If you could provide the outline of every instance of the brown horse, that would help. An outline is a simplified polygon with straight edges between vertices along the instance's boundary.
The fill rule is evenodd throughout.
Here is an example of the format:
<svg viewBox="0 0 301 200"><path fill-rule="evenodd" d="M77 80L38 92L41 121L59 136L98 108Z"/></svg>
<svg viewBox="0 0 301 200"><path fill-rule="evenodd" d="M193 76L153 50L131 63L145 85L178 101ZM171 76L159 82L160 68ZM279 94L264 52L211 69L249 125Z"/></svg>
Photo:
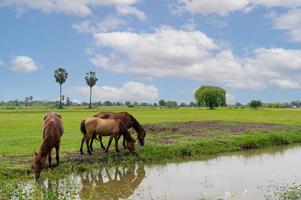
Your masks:
<svg viewBox="0 0 301 200"><path fill-rule="evenodd" d="M83 144L86 140L87 150L90 155L92 154L89 147L89 142L93 135L106 136L110 136L109 142L107 148L106 147L106 152L108 152L111 143L113 138L115 138L115 147L117 152L119 152L118 147L118 139L121 134L123 135L126 141L128 149L131 151L135 151L135 144L134 146L135 141L131 136L125 126L120 120L116 119L102 119L94 117L88 117L87 119L82 121L81 124L80 129L83 134L83 136L80 149L81 154L83 154Z"/></svg>
<svg viewBox="0 0 301 200"><path fill-rule="evenodd" d="M144 144L144 139L146 135L145 131L141 125L139 123L132 115L127 112L120 112L116 113L112 112L101 112L93 116L95 117L103 119L117 119L121 120L126 127L127 129L134 128L138 135L138 139L141 146L145 145ZM99 134L99 138L100 144L102 149L106 149L105 148L102 142L102 138ZM91 138L90 148L93 152L92 143L93 145L93 139L97 136L95 135ZM125 138L123 138L123 145L125 149L126 147L125 142ZM120 134L119 138L121 136Z"/></svg>
<svg viewBox="0 0 301 200"><path fill-rule="evenodd" d="M56 148L56 157L57 165L59 165L59 157L60 139L63 134L63 126L61 120L61 115L58 113L51 112L44 116L43 125L42 123L43 135L43 141L40 147L40 149L38 153L35 152L34 163L33 165L34 169L36 182L37 180L38 182L42 169L48 169L46 162L47 157L48 157L48 161L49 167L53 167L51 165L51 152L52 148Z"/></svg>

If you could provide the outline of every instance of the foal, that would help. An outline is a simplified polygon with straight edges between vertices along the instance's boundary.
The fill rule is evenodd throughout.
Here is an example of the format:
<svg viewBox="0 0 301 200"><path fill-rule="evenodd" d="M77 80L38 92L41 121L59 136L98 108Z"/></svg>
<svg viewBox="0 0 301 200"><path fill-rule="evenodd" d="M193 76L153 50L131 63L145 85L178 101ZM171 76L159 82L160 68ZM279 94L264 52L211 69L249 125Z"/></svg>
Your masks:
<svg viewBox="0 0 301 200"><path fill-rule="evenodd" d="M127 129L134 128L137 133L138 139L141 146L144 146L144 139L146 135L145 131L138 121L132 115L127 112L101 112L93 116L95 117L103 119L117 119L121 120ZM106 149L105 148L102 142L102 138L99 134L99 138L100 144L102 149ZM93 152L92 143L93 145L93 139L97 137L94 135L91 140L90 147L90 148ZM126 147L125 142L125 138L123 138L123 145L125 149ZM121 136L120 134L119 138Z"/></svg>
<svg viewBox="0 0 301 200"><path fill-rule="evenodd" d="M111 143L113 138L115 138L115 147L117 152L119 152L118 147L118 140L120 135L122 134L125 138L127 146L130 151L134 151L135 149L135 139L133 139L125 126L120 120L116 119L100 119L96 117L88 117L87 119L82 121L80 127L82 134L83 132L83 136L80 149L81 154L83 154L82 147L83 149L83 144L86 140L87 150L90 155L92 154L89 146L89 142L91 138L95 135L104 136L110 136L109 142L107 147L105 151L108 152Z"/></svg>
<svg viewBox="0 0 301 200"><path fill-rule="evenodd" d="M59 157L60 139L63 134L63 126L61 120L61 115L58 113L51 112L44 116L43 125L42 123L43 135L43 141L40 147L40 149L38 153L35 152L34 163L33 165L34 169L36 182L37 181L39 180L42 169L47 169L48 167L52 167L51 164L51 152L52 148L56 148L56 157L57 165L55 166L59 165ZM47 167L46 160L48 156L48 166Z"/></svg>

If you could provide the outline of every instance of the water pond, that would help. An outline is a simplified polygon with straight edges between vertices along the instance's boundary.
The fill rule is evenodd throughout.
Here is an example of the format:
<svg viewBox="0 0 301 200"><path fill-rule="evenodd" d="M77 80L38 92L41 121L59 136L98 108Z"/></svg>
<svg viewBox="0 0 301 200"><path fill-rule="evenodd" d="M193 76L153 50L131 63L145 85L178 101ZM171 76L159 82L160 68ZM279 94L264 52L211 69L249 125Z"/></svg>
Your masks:
<svg viewBox="0 0 301 200"><path fill-rule="evenodd" d="M301 193L301 188L297 183L301 184L301 146L281 146L267 149L247 151L222 155L207 160L172 163L161 165L152 165L134 164L126 166L102 167L93 170L67 176L66 178L51 181L45 180L39 187L39 192L37 192L37 186L32 183L28 183L20 184L20 191L26 196L41 197L60 199L150 199L230 199L280 199L289 193L291 189L295 196Z"/></svg>

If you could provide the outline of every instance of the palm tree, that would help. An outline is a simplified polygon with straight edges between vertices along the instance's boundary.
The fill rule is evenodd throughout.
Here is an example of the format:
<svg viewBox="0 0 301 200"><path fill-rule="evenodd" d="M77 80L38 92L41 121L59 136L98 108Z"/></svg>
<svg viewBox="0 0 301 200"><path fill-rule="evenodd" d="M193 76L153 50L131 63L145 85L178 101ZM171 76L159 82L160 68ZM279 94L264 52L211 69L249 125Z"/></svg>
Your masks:
<svg viewBox="0 0 301 200"><path fill-rule="evenodd" d="M90 99L89 108L92 108L91 104L92 100L92 88L96 83L98 79L97 78L95 74L96 73L91 71L87 73L86 74L85 79L87 84L90 88Z"/></svg>
<svg viewBox="0 0 301 200"><path fill-rule="evenodd" d="M55 70L54 75L55 78L57 83L59 83L60 87L60 99L59 108L62 108L62 85L66 80L68 76L68 74L65 69L61 68L57 68L59 69Z"/></svg>

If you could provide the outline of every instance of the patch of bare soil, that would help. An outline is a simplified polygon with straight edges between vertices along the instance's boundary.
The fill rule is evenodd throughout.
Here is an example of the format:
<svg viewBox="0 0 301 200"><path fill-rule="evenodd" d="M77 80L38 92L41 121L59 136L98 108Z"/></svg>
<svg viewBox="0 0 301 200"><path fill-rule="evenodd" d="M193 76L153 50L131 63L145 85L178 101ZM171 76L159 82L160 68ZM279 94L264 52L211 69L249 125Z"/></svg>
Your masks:
<svg viewBox="0 0 301 200"><path fill-rule="evenodd" d="M68 159L67 160L67 161L79 163L91 163L95 162L93 160L93 154L92 156L87 153L83 154L81 154L78 152L69 152L64 154L64 158ZM98 156L99 154L99 152L96 153ZM94 153L95 155L95 151Z"/></svg>
<svg viewBox="0 0 301 200"><path fill-rule="evenodd" d="M162 132L176 132L182 134L186 136L205 137L223 134L224 135L235 135L256 132L264 132L279 131L300 130L301 132L301 127L299 126L286 125L266 123L243 123L216 121L198 121L200 122L192 121L186 122L173 122L153 124L144 124L143 126L146 132L149 132L153 134L162 134Z"/></svg>

